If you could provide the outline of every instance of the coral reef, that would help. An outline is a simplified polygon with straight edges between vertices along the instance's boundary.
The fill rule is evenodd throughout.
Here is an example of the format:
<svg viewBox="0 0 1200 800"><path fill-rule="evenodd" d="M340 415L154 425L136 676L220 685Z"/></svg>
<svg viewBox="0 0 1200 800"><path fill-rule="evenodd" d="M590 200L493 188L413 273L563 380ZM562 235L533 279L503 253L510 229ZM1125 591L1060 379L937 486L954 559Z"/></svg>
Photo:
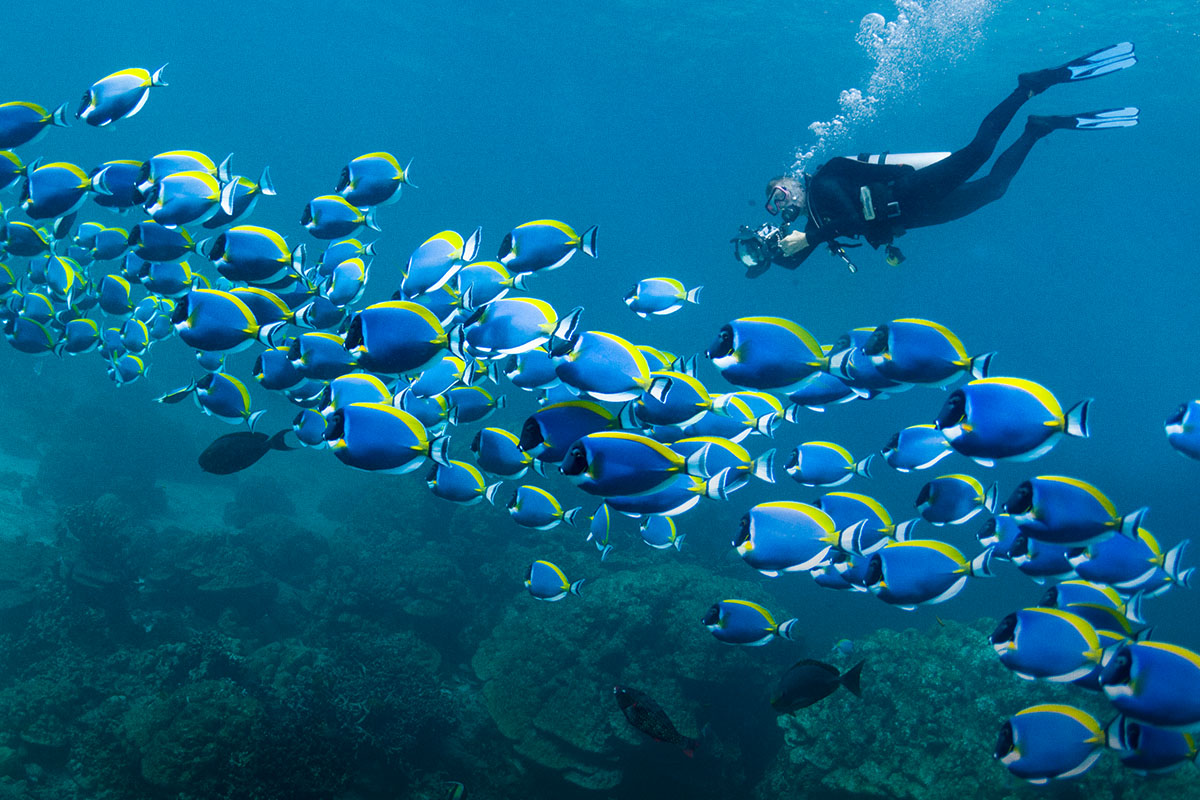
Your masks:
<svg viewBox="0 0 1200 800"><path fill-rule="evenodd" d="M1043 787L1029 786L1012 777L992 756L999 726L1006 717L1027 706L1045 702L1067 703L1085 709L1103 721L1115 715L1102 697L1073 686L1020 680L999 663L987 640L997 621L981 620L971 626L949 621L929 632L880 630L857 642L854 654L843 658L844 666L865 657L862 699L841 690L815 706L778 718L786 742L770 772L756 789L755 798L836 796L904 800L951 800L1017 797L1085 797L1091 800L1127 800L1187 797L1195 776L1185 771L1153 781L1127 772L1112 758L1104 758L1084 777Z"/></svg>
<svg viewBox="0 0 1200 800"><path fill-rule="evenodd" d="M742 701L730 687L761 684L761 660L743 649L716 643L699 622L707 606L720 597L741 597L769 603L759 583L721 577L697 565L669 569L607 572L585 586L583 597L545 604L526 596L517 599L471 660L476 675L482 682L487 711L521 757L581 787L599 790L615 787L623 780L622 747L647 746L646 737L628 725L611 697L614 684L634 685L656 698L685 735L698 736L703 716L702 702L716 692L726 701ZM723 742L723 769L736 769L740 759L736 741ZM683 757L663 744L656 752L665 759ZM764 703L756 695L748 703Z"/></svg>

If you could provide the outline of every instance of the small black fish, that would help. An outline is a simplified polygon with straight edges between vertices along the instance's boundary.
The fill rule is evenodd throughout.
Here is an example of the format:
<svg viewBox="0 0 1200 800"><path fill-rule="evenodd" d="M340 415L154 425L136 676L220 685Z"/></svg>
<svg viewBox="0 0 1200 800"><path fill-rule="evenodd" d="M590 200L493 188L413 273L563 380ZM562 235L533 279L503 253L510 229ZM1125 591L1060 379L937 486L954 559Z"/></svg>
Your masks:
<svg viewBox="0 0 1200 800"><path fill-rule="evenodd" d="M286 445L284 437L291 429L285 429L269 437L263 433L243 431L224 435L212 442L200 455L198 459L199 466L206 472L219 475L231 474L245 469L251 466L270 450L291 450L296 449Z"/></svg>
<svg viewBox="0 0 1200 800"><path fill-rule="evenodd" d="M786 713L810 706L830 695L840 686L844 686L856 696L860 696L860 676L864 661L859 662L845 673L840 674L838 669L830 664L810 659L803 659L788 669L781 678L777 689L771 700L771 705L779 712Z"/></svg>
<svg viewBox="0 0 1200 800"><path fill-rule="evenodd" d="M700 740L687 737L680 733L660 706L646 694L638 690L627 687L615 686L613 692L619 707L631 725L657 741L666 742L680 746L686 756L692 757Z"/></svg>

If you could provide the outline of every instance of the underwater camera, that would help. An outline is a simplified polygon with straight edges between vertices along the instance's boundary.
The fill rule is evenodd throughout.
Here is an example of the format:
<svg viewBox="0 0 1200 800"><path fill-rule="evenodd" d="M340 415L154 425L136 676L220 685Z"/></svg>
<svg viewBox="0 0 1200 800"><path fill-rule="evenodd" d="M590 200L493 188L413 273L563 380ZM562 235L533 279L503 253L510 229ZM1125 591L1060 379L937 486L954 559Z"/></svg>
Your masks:
<svg viewBox="0 0 1200 800"><path fill-rule="evenodd" d="M768 223L764 223L756 230L747 225L742 225L737 236L731 240L737 260L749 268L754 268L764 264L770 260L772 252L777 248L780 236L779 228Z"/></svg>

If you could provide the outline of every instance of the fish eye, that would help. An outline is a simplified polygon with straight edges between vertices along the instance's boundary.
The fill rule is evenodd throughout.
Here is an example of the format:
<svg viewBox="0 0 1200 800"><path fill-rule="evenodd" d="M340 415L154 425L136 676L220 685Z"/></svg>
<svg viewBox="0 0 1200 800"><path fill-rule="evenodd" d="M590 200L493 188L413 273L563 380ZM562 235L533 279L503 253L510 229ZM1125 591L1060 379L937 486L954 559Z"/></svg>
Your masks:
<svg viewBox="0 0 1200 800"><path fill-rule="evenodd" d="M470 448L472 452L478 454L481 445L482 435L482 430L476 433L471 443Z"/></svg>
<svg viewBox="0 0 1200 800"><path fill-rule="evenodd" d="M188 315L189 299L190 293L180 298L175 307L170 319L173 324L177 324L181 323L187 319Z"/></svg>
<svg viewBox="0 0 1200 800"><path fill-rule="evenodd" d="M435 484L438 476L438 472L440 465L436 463L431 463L430 468L425 478L426 483L430 485Z"/></svg>
<svg viewBox="0 0 1200 800"><path fill-rule="evenodd" d="M90 89L84 92L79 108L77 112L77 117L81 116L84 111L91 105L91 92Z"/></svg>
<svg viewBox="0 0 1200 800"><path fill-rule="evenodd" d="M734 548L739 547L751 538L751 532L752 528L750 515L747 513L742 516L738 534L733 544Z"/></svg>
<svg viewBox="0 0 1200 800"><path fill-rule="evenodd" d="M1005 721L1000 728L998 739L994 755L995 759L1002 759L1013 751L1014 743L1014 734L1011 721Z"/></svg>
<svg viewBox="0 0 1200 800"><path fill-rule="evenodd" d="M997 536L997 525L995 517L987 519L977 534L977 539L981 542L987 541Z"/></svg>
<svg viewBox="0 0 1200 800"><path fill-rule="evenodd" d="M1136 751L1140 749L1140 743L1142 735L1142 725L1126 718L1124 718L1123 732L1125 743L1127 749Z"/></svg>
<svg viewBox="0 0 1200 800"><path fill-rule="evenodd" d="M529 450L544 443L544 438L540 427L537 421L534 417L528 417L522 428L519 444L520 449L525 450Z"/></svg>
<svg viewBox="0 0 1200 800"><path fill-rule="evenodd" d="M1100 683L1104 686L1123 685L1131 682L1132 656L1127 645L1117 652L1110 662L1104 668L1100 677Z"/></svg>
<svg viewBox="0 0 1200 800"><path fill-rule="evenodd" d="M1018 534L1014 539L1009 549L1010 555L1017 557L1027 556L1032 557L1029 546L1029 539L1023 534Z"/></svg>
<svg viewBox="0 0 1200 800"><path fill-rule="evenodd" d="M862 347L862 351L867 355L877 355L886 351L888 342L889 328L888 324L882 324L876 328Z"/></svg>
<svg viewBox="0 0 1200 800"><path fill-rule="evenodd" d="M718 624L720 617L720 608L719 604L713 604L708 610L702 620L702 623L707 626Z"/></svg>
<svg viewBox="0 0 1200 800"><path fill-rule="evenodd" d="M943 430L954 426L963 421L965 408L965 396L961 390L957 390L949 396L934 423L935 427Z"/></svg>
<svg viewBox="0 0 1200 800"><path fill-rule="evenodd" d="M1166 420L1165 424L1172 425L1182 423L1187 411L1187 404L1181 404L1176 409Z"/></svg>
<svg viewBox="0 0 1200 800"><path fill-rule="evenodd" d="M717 358L725 356L732 352L733 334L732 327L727 324L721 328L713 344L706 351L706 356L710 358Z"/></svg>
<svg viewBox="0 0 1200 800"><path fill-rule="evenodd" d="M1044 594L1039 604L1041 607L1058 607L1059 587L1055 586L1051 586Z"/></svg>
<svg viewBox="0 0 1200 800"><path fill-rule="evenodd" d="M883 565L882 558L877 552L871 558L864 575L864 584L869 587L877 584L883 579Z"/></svg>
<svg viewBox="0 0 1200 800"><path fill-rule="evenodd" d="M307 225L312 222L312 218L311 203L305 205L300 222L301 225Z"/></svg>
<svg viewBox="0 0 1200 800"><path fill-rule="evenodd" d="M921 489L916 500L916 505L918 506L929 501L932 493L931 487L931 483L926 483Z"/></svg>
<svg viewBox="0 0 1200 800"><path fill-rule="evenodd" d="M989 638L989 642L994 645L1009 642L1013 640L1017 621L1017 617L1016 613L1011 613L1002 619Z"/></svg>
<svg viewBox="0 0 1200 800"><path fill-rule="evenodd" d="M900 435L898 432L893 434L883 449L885 451L898 449L899 443Z"/></svg>
<svg viewBox="0 0 1200 800"><path fill-rule="evenodd" d="M343 438L345 423L345 410L339 409L330 416L324 435L325 441L334 441Z"/></svg>
<svg viewBox="0 0 1200 800"><path fill-rule="evenodd" d="M362 322L360 314L355 314L350 321L345 337L344 346L348 351L354 348L360 347L363 343Z"/></svg>
<svg viewBox="0 0 1200 800"><path fill-rule="evenodd" d="M1018 486L1010 497L1003 506L1004 513L1015 514L1022 514L1031 510L1032 506L1032 486L1029 481L1025 481Z"/></svg>

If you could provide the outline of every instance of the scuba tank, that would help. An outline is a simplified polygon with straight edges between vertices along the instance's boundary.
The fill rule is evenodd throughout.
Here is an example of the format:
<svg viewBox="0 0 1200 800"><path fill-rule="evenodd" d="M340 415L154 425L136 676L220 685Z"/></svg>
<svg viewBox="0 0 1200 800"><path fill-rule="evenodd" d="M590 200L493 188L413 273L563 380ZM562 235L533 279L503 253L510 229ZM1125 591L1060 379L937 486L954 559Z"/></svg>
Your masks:
<svg viewBox="0 0 1200 800"><path fill-rule="evenodd" d="M918 170L942 160L952 153L948 152L904 153L859 154L855 156L843 156L861 163L874 164L905 165Z"/></svg>

